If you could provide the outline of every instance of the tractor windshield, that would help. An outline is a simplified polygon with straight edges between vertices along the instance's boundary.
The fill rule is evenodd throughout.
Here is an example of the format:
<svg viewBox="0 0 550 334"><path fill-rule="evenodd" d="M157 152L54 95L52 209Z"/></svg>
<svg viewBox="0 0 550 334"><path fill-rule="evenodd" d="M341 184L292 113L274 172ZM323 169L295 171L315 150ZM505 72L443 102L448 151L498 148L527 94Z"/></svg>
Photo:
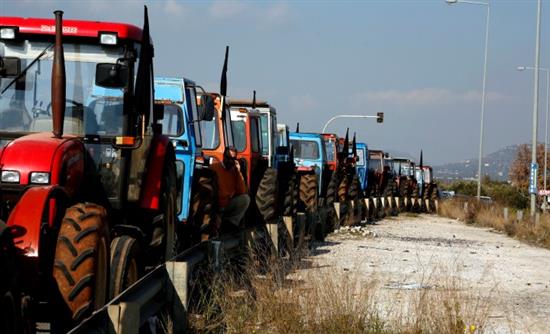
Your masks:
<svg viewBox="0 0 550 334"><path fill-rule="evenodd" d="M382 167L381 160L379 157L373 157L369 158L369 169L375 171L382 171Z"/></svg>
<svg viewBox="0 0 550 334"><path fill-rule="evenodd" d="M88 134L113 136L122 134L123 120L123 89L106 89L95 85L95 75L97 63L116 63L123 55L123 47L111 47L107 48L100 45L65 43L64 48L66 79L66 107L63 132L81 136ZM0 88L3 92L0 96L0 132L9 133L47 132L52 130L51 89L51 80L53 56L53 49L50 42L24 40L15 42L0 42L0 57L14 57L21 60L21 70L28 68L26 72L17 80L10 85L14 77L0 77ZM31 65L34 58L38 60ZM44 55L38 57L45 50Z"/></svg>
<svg viewBox="0 0 550 334"><path fill-rule="evenodd" d="M320 158L319 145L316 141L308 140L291 140L291 145L294 147L295 157L296 158L308 160L316 160Z"/></svg>

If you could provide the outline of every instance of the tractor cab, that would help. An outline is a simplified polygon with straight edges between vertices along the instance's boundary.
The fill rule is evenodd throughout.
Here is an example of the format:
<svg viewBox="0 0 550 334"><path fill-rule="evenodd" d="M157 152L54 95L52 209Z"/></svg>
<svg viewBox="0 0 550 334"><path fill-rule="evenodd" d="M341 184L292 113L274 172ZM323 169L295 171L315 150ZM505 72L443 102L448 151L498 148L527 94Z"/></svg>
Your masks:
<svg viewBox="0 0 550 334"><path fill-rule="evenodd" d="M362 190L366 192L368 185L368 170L369 166L368 153L369 152L367 143L357 143L356 146L357 146L356 167L357 172L361 186Z"/></svg>
<svg viewBox="0 0 550 334"><path fill-rule="evenodd" d="M202 134L202 152L205 159L211 163L215 161L221 162L223 159L223 154L225 147L234 146L243 146L242 138L234 138L230 112L225 97L217 93L206 93L211 96L214 101L214 116L210 119L205 119L200 121L200 127ZM198 93L199 98L204 93Z"/></svg>
<svg viewBox="0 0 550 334"><path fill-rule="evenodd" d="M2 193L9 188L8 193L19 192L26 186L54 184L67 182L69 192L76 192L84 176L77 173L68 180L63 180L58 170L50 170L52 152L43 147L33 154L37 142L57 144L63 141L69 142L74 138L79 139L69 146L75 147L83 144L86 148L87 161L91 166L87 169L98 173L101 187L98 191L106 194L112 206L120 208L124 202L136 202L140 200L142 185L140 174L135 166L144 165L146 158L145 152L152 139L155 116L152 109L141 104L141 98L150 98L152 90L150 72L151 64L147 64L141 53L142 30L132 25L87 21L65 20L63 24L63 49L66 92L61 103L65 113L58 115L54 110L56 102L52 100L52 68L54 64L54 44L55 22L51 19L37 19L13 17L1 17L0 58L3 64L0 81L0 145L4 150L1 158L2 172ZM22 150L34 156L24 169L14 155L19 155ZM5 219L10 209L4 207L0 216ZM52 136L52 122L57 123L56 135ZM82 157L75 157L72 161L82 163ZM68 164L69 171L73 169L74 164Z"/></svg>
<svg viewBox="0 0 550 334"><path fill-rule="evenodd" d="M250 107L248 107L242 103L237 104L230 100L230 105L231 125L235 140L235 146L237 150L237 155L245 181L249 187L252 194L254 194L265 171L270 163L269 158L269 154L273 151L269 144L275 142L263 137L261 128L262 124L260 113Z"/></svg>
<svg viewBox="0 0 550 334"><path fill-rule="evenodd" d="M336 171L338 164L338 158L337 154L340 150L340 146L339 139L336 134L332 134L326 133L327 134L322 134L324 141L327 158L327 163L329 171Z"/></svg>
<svg viewBox="0 0 550 334"><path fill-rule="evenodd" d="M317 175L319 191L319 195L322 190L324 171L326 167L326 153L324 140L322 134L312 133L290 132L290 143L294 151L294 160L298 172L305 173L313 173Z"/></svg>
<svg viewBox="0 0 550 334"><path fill-rule="evenodd" d="M197 94L197 85L193 81L183 78L155 78L155 109L160 109L164 116L160 122L164 134L170 137L175 150L176 158L177 212L180 223L188 220L190 208L190 191L195 170L205 168L205 162L202 156L201 148L205 140L200 121L212 121L215 112L213 98L208 94Z"/></svg>

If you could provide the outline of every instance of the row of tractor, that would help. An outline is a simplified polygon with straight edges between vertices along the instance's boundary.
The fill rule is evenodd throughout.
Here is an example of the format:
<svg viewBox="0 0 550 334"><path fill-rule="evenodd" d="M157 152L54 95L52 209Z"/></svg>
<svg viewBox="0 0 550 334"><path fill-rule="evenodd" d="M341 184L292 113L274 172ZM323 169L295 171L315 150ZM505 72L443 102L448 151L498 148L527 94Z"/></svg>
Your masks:
<svg viewBox="0 0 550 334"><path fill-rule="evenodd" d="M226 51L219 92L208 92L194 81L184 78L153 76L154 49L150 36L146 7L143 28L127 24L62 19L62 11L55 11L55 19L0 18L0 269L0 333L34 333L39 330L63 334L133 284L150 270L196 244L247 229L268 227L273 245L265 250L287 258L310 240L323 240L328 233L340 226L372 221L401 210L433 211L438 192L429 167L404 159L393 158L381 151L370 150L366 144L333 134L290 132L288 126L279 122L275 108L265 101L256 100L255 92L250 100L238 100L227 97L228 47ZM244 186L238 191L219 175L229 175L236 167ZM159 319L155 325L164 330L171 325ZM298 224L300 214L306 218L304 224ZM228 204L221 200L222 194L230 200ZM214 166L223 166L221 173Z"/></svg>

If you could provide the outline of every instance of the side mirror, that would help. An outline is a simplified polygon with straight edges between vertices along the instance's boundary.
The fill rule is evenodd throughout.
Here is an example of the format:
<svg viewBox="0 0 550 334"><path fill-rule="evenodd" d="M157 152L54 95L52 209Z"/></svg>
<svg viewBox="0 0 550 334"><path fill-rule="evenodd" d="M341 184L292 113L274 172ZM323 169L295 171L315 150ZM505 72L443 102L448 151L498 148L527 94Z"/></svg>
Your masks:
<svg viewBox="0 0 550 334"><path fill-rule="evenodd" d="M214 98L209 94L202 94L204 95L200 95L200 105L196 106L198 107L198 112L199 120L211 121L214 118L215 112Z"/></svg>
<svg viewBox="0 0 550 334"><path fill-rule="evenodd" d="M97 63L96 68L95 85L106 88L126 88L128 84L129 72L128 66L120 64L106 63Z"/></svg>
<svg viewBox="0 0 550 334"><path fill-rule="evenodd" d="M5 58L0 58L0 77L16 77L20 75L21 71L21 61L19 58L15 57L3 57Z"/></svg>

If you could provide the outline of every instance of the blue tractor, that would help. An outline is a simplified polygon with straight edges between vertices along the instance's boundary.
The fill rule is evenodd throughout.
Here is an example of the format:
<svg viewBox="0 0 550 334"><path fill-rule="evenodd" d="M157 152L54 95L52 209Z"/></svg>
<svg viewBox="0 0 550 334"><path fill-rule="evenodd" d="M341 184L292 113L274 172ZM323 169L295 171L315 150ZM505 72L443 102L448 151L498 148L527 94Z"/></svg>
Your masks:
<svg viewBox="0 0 550 334"><path fill-rule="evenodd" d="M293 149L294 155L294 161L296 165L296 171L298 175L298 187L299 191L298 202L298 210L305 212L310 217L309 221L308 232L317 240L324 240L327 231L326 220L323 216L325 212L324 207L323 196L324 169L328 168L324 140L322 134L312 133L291 132L289 135L290 145Z"/></svg>
<svg viewBox="0 0 550 334"><path fill-rule="evenodd" d="M207 167L207 161L203 157L201 150L203 139L201 128L201 121L211 121L214 116L214 104L212 96L206 93L192 81L184 78L155 78L155 108L158 112L163 111L164 115L161 121L163 133L170 137L176 152L177 218L180 223L176 232L179 237L179 246L184 247L206 238L215 223L216 215L216 198L215 177Z"/></svg>

